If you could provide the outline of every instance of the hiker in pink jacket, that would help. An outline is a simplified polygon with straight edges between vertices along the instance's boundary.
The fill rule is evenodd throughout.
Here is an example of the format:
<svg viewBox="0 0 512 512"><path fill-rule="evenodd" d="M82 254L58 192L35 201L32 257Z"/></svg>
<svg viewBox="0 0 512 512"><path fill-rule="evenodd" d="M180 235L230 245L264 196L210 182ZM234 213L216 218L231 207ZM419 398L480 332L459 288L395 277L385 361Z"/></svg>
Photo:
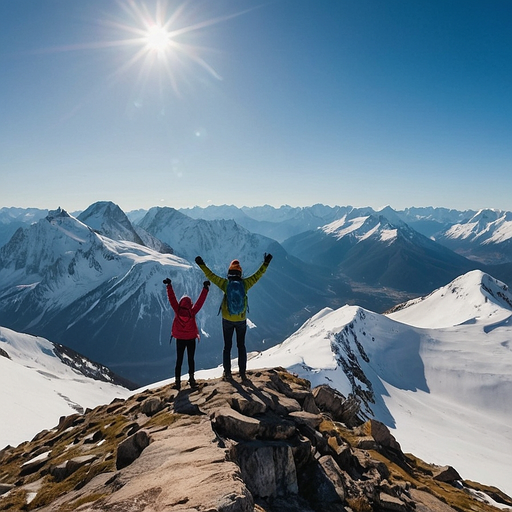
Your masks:
<svg viewBox="0 0 512 512"><path fill-rule="evenodd" d="M204 281L202 290L195 304L193 304L191 298L185 295L178 302L171 284L171 280L168 278L163 281L166 285L168 298L175 315L172 326L171 337L176 338L177 356L175 371L175 388L179 390L181 386L181 369L183 361L185 349L187 350L189 374L189 384L192 388L197 384L194 378L195 364L194 357L195 353L196 341L200 336L196 322L195 317L203 305L208 294L210 283L209 281Z"/></svg>

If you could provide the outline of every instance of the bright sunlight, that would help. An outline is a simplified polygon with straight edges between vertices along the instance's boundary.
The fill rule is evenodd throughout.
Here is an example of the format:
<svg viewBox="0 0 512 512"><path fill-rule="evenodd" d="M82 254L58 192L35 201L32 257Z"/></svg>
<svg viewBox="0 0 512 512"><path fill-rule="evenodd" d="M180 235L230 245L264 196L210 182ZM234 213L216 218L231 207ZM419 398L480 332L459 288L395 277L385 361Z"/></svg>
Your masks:
<svg viewBox="0 0 512 512"><path fill-rule="evenodd" d="M154 25L148 28L146 36L146 46L148 50L158 52L156 53L163 54L170 48L171 44L170 35L168 31L163 27L158 25Z"/></svg>

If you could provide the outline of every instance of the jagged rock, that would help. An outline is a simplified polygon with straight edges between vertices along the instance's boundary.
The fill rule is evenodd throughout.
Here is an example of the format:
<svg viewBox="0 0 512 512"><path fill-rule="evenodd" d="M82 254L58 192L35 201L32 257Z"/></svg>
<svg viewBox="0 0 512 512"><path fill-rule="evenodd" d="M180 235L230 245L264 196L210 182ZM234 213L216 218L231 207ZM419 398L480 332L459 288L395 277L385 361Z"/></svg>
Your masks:
<svg viewBox="0 0 512 512"><path fill-rule="evenodd" d="M84 421L83 415L79 414L72 414L74 415L60 417L58 425L58 431L61 432Z"/></svg>
<svg viewBox="0 0 512 512"><path fill-rule="evenodd" d="M433 474L433 479L439 481L449 483L456 481L461 480L461 478L459 474L453 467L449 466L445 466L443 467L439 467Z"/></svg>
<svg viewBox="0 0 512 512"><path fill-rule="evenodd" d="M273 498L290 494L297 494L298 490L296 468L292 449L290 445L280 442L264 443L259 441L237 444L233 449L233 454L240 467L244 481L255 498Z"/></svg>
<svg viewBox="0 0 512 512"><path fill-rule="evenodd" d="M15 485L11 484L0 483L0 495L2 495L8 492L12 489L15 487L13 486Z"/></svg>
<svg viewBox="0 0 512 512"><path fill-rule="evenodd" d="M305 397L303 403L303 410L312 414L320 414L321 412L315 401L313 394L308 392Z"/></svg>
<svg viewBox="0 0 512 512"><path fill-rule="evenodd" d="M296 423L300 425L307 425L314 429L318 428L323 419L319 414L315 414L309 413L305 411L294 411L289 414L289 417Z"/></svg>
<svg viewBox="0 0 512 512"><path fill-rule="evenodd" d="M1 347L0 350L0 357L4 357L8 359L10 359L10 357L8 353L4 350Z"/></svg>
<svg viewBox="0 0 512 512"><path fill-rule="evenodd" d="M266 413L268 406L258 397L250 397L250 399L245 398L239 395L235 395L230 398L228 402L232 408L244 415L252 417L256 415Z"/></svg>
<svg viewBox="0 0 512 512"><path fill-rule="evenodd" d="M169 386L145 391L121 402L62 419L57 429L41 432L32 441L0 451L1 483L9 488L0 497L0 510L36 509L40 512L67 510L118 512L123 511L141 512L153 510L231 512L330 512L402 510L422 512L452 512L456 509L489 512L489 506L482 507L470 492L434 481L433 475L450 482L461 477L450 468L434 467L400 451L384 425L370 422L364 423L351 415L356 409L341 396L323 387L312 393L309 383L279 369L252 372L251 383L241 386L238 382L200 381L198 387L177 392ZM372 450L363 450L357 447L371 442ZM28 468L32 471L23 477L20 472ZM435 493L440 489L439 499L425 491ZM69 459L60 464L66 453ZM27 505L27 497L34 500Z"/></svg>
<svg viewBox="0 0 512 512"><path fill-rule="evenodd" d="M295 436L297 429L295 423L279 416L269 414L260 420L260 429L256 436L258 439L281 440L286 440Z"/></svg>
<svg viewBox="0 0 512 512"><path fill-rule="evenodd" d="M352 451L349 444L343 442L338 439L334 436L330 436L328 439L328 444L333 452L333 456L338 465L342 468L348 468L351 466L352 458Z"/></svg>
<svg viewBox="0 0 512 512"><path fill-rule="evenodd" d="M142 402L141 411L148 416L152 416L164 408L165 405L164 402L157 397L150 397Z"/></svg>
<svg viewBox="0 0 512 512"><path fill-rule="evenodd" d="M342 471L332 456L326 455L319 459L319 463L325 474L332 484L335 492L341 502L345 501L345 492L343 482L341 475Z"/></svg>
<svg viewBox="0 0 512 512"><path fill-rule="evenodd" d="M36 472L42 468L48 461L50 452L46 451L36 455L31 459L27 461L22 464L20 472L20 476L24 476L29 475Z"/></svg>
<svg viewBox="0 0 512 512"><path fill-rule="evenodd" d="M369 436L365 436L358 439L356 443L356 447L362 450L375 450L378 448L378 444L373 437Z"/></svg>
<svg viewBox="0 0 512 512"><path fill-rule="evenodd" d="M326 385L320 385L313 389L313 396L318 407L323 411L329 412L334 420L339 421L349 426L357 426L360 422L357 416L359 409L359 402L354 398L348 399L336 390Z"/></svg>
<svg viewBox="0 0 512 512"><path fill-rule="evenodd" d="M320 458L317 464L309 465L301 475L300 482L301 494L312 504L315 509L322 505L329 510L333 510L332 505L338 505L340 511L343 511L344 491L343 483L339 474L339 469L333 458L329 456L325 456Z"/></svg>
<svg viewBox="0 0 512 512"><path fill-rule="evenodd" d="M296 428L294 423L271 415L261 419L252 418L244 415L230 408L225 408L218 409L214 414L212 420L213 425L221 434L233 439L249 440L254 439L269 439L276 440L287 439L291 437L295 434Z"/></svg>
<svg viewBox="0 0 512 512"><path fill-rule="evenodd" d="M254 439L260 428L260 424L259 420L246 416L230 408L224 407L214 412L212 419L212 424L217 431L221 434L234 439L238 438L248 440Z"/></svg>
<svg viewBox="0 0 512 512"><path fill-rule="evenodd" d="M372 419L367 422L369 428L368 429L369 433L373 438L376 442L385 447L387 447L397 451L401 451L400 444L396 440L387 427L382 422Z"/></svg>
<svg viewBox="0 0 512 512"><path fill-rule="evenodd" d="M117 452L116 465L116 469L121 469L129 465L138 458L144 449L149 445L150 441L149 434L144 430L138 430L137 432L119 444Z"/></svg>
<svg viewBox="0 0 512 512"><path fill-rule="evenodd" d="M86 456L76 457L64 462L56 466L51 466L49 472L53 476L57 482L59 482L65 479L82 467L93 462L99 458L94 455L84 455Z"/></svg>
<svg viewBox="0 0 512 512"><path fill-rule="evenodd" d="M379 495L379 504L382 509L385 510L400 512L405 512L410 510L404 502L398 498L381 492Z"/></svg>

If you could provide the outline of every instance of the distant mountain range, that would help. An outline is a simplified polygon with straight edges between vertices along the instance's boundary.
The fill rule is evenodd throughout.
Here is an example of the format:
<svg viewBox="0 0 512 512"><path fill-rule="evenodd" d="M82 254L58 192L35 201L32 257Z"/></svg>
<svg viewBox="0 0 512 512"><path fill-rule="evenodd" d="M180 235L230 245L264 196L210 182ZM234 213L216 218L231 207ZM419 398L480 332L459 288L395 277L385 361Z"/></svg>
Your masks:
<svg viewBox="0 0 512 512"><path fill-rule="evenodd" d="M142 222L149 236L162 236L161 244L170 249L163 253L141 244L142 239L119 209L110 203L98 203L80 215L92 228L61 209L49 212L46 217L15 233L9 242L0 249L0 325L49 338L106 365L125 378L143 384L164 378L172 373L175 349L169 343L172 316L162 281L168 276L172 279L177 295L189 294L195 301L206 278L192 260L198 253L219 274L224 275L232 258L240 257L246 276L257 270L266 251L275 256L265 276L250 292L249 300L251 327L247 342L249 349L259 349L279 342L313 313L328 304L333 304L350 294L350 288L341 280L333 280L328 273L288 255L276 241L249 232L232 221L198 222L170 208L150 211ZM217 312L222 299L221 291L212 286L208 300L197 318L204 336L196 357L198 366L220 364L222 350L221 322Z"/></svg>
<svg viewBox="0 0 512 512"><path fill-rule="evenodd" d="M249 294L251 328L247 340L249 350L262 350L281 341L312 315L324 308L353 304L381 313L398 303L428 293L471 270L480 269L508 283L512 278L510 213L493 210L462 212L437 208L408 209L398 213L389 207L377 212L370 208L316 206L299 208L213 206L180 211L168 207L124 213L117 205L107 201L96 203L74 216L60 209L50 211L0 208L0 221L4 234L17 228L0 248L0 325L52 339L112 368L118 374L141 385L171 375L175 348L168 346L172 316L162 281L166 276L172 279L178 294L198 296L204 276L193 260L199 254L218 275L224 275L231 259L240 258L246 276L257 269L266 251L275 255L267 273ZM218 308L223 296L215 286L198 318L204 336L196 356L198 368L220 364L222 341Z"/></svg>

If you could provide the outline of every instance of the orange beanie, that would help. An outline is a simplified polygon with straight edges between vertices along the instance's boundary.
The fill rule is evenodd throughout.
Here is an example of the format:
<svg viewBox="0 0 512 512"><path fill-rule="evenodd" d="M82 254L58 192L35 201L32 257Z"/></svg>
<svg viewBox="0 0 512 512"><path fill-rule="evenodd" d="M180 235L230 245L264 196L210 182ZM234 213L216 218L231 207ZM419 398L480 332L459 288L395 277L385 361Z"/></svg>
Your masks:
<svg viewBox="0 0 512 512"><path fill-rule="evenodd" d="M235 270L236 271L240 271L238 272L242 273L242 268L241 268L239 260L236 259L231 262L231 263L228 270L231 271Z"/></svg>

